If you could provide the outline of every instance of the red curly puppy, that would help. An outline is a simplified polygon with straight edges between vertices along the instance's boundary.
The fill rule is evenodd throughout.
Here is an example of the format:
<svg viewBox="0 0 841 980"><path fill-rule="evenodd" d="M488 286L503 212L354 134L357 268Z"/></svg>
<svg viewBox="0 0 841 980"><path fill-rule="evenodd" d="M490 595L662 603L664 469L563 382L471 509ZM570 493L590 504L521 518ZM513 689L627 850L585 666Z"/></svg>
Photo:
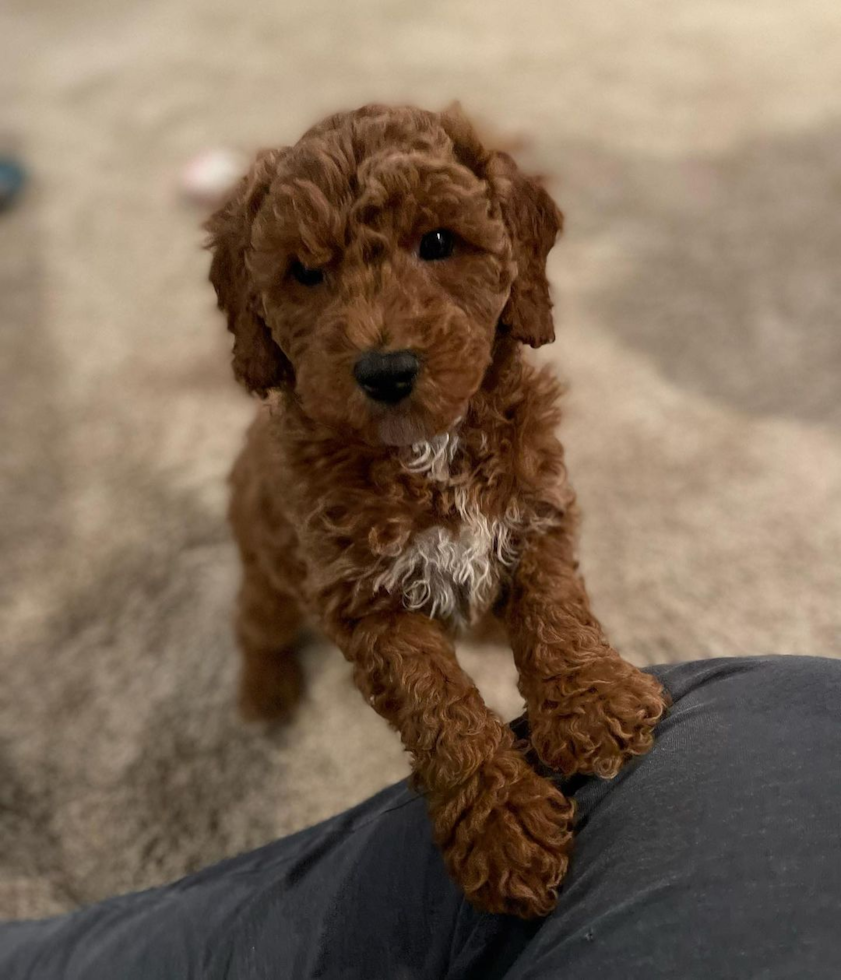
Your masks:
<svg viewBox="0 0 841 980"><path fill-rule="evenodd" d="M527 708L534 751L553 770L613 776L628 757L648 751L665 702L659 682L623 661L611 647L591 609L575 556L575 511L556 431L559 389L554 379L524 363L520 345L540 346L555 339L545 265L562 217L543 187L520 172L508 154L486 150L458 109L437 113L375 105L333 116L308 131L294 147L264 151L226 203L210 220L211 279L234 336L233 371L245 388L266 398L233 473L232 521L245 566L237 626L243 657L241 704L252 715L276 718L296 702L301 684L294 643L304 616L315 618L353 664L356 683L374 708L397 729L413 761L448 868L473 904L490 911L534 917L552 909L567 864L573 818L572 803L530 767L509 729L487 706L455 658L453 637L491 612L507 627Z"/></svg>

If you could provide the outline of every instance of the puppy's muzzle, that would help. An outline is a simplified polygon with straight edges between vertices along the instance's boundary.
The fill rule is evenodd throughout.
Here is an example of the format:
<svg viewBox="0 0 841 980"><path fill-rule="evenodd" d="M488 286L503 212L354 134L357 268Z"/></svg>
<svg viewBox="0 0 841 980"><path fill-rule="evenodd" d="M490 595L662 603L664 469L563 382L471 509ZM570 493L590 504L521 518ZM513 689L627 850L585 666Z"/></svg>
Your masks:
<svg viewBox="0 0 841 980"><path fill-rule="evenodd" d="M391 352L369 351L361 355L354 365L353 374L356 381L369 397L375 401L390 404L395 404L407 397L413 389L420 367L417 357L408 350Z"/></svg>

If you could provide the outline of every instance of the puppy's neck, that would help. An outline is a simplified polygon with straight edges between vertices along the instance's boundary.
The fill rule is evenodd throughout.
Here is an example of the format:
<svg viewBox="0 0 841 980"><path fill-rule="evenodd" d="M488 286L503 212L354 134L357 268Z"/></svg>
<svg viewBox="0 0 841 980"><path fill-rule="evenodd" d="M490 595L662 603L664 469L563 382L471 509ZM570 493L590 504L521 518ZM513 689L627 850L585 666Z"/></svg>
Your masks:
<svg viewBox="0 0 841 980"><path fill-rule="evenodd" d="M402 454L403 468L409 472L423 475L436 483L446 483L449 479L453 462L458 451L459 443L458 427L460 421L448 432L434 436L428 440L412 444Z"/></svg>

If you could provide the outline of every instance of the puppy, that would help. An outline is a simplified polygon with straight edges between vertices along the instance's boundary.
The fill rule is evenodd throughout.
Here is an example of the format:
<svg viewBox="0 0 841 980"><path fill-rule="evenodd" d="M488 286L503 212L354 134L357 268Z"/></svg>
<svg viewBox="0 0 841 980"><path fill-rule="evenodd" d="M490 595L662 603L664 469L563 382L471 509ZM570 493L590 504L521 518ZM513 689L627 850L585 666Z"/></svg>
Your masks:
<svg viewBox="0 0 841 980"><path fill-rule="evenodd" d="M523 361L522 344L538 347L555 339L545 263L563 217L539 182L522 174L508 154L486 149L458 108L440 113L372 105L332 116L308 131L294 146L264 151L210 222L211 280L233 336L233 371L242 386L264 399L232 475L231 519L244 565L236 632L242 652L241 705L250 716L279 717L290 709L302 691L295 643L304 618L315 620L353 665L356 684L373 707L397 729L411 758L447 868L477 908L528 917L549 912L567 866L573 820L573 804L530 766L511 731L486 705L455 657L454 636L490 616L501 622L510 640L528 713L532 749L553 770L612 777L629 757L648 751L665 702L660 683L619 658L594 615L576 562L574 501L557 437L559 385Z"/></svg>

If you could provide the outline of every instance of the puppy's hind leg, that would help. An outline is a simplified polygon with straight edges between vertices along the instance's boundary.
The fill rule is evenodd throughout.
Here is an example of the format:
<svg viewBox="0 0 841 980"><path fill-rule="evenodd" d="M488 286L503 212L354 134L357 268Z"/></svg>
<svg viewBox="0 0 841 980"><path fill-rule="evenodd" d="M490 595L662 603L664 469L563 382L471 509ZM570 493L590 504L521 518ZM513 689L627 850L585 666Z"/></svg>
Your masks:
<svg viewBox="0 0 841 980"><path fill-rule="evenodd" d="M303 676L297 654L303 617L297 601L292 595L279 591L253 561L245 561L236 620L236 633L242 657L239 691L239 705L242 715L249 720L285 721L301 697L303 690Z"/></svg>

